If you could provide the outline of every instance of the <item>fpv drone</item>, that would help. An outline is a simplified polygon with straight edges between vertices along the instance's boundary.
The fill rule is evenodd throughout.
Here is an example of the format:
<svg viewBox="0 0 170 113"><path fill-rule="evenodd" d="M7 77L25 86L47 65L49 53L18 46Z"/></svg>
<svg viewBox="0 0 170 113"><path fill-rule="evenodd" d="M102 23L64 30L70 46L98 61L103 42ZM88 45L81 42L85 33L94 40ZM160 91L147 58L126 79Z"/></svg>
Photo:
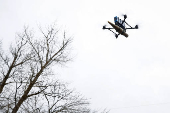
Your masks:
<svg viewBox="0 0 170 113"><path fill-rule="evenodd" d="M122 20L118 18L120 17L115 16L114 18L114 22L115 24L112 23L108 21L108 23L113 27L111 28L107 28L105 24L103 27L103 30L107 29L108 30L114 33L116 38L117 39L120 34L126 37L127 39L128 35L126 32L127 29L138 29L138 25L137 25L134 27L131 26L125 21L127 17L127 15L123 15L124 17L124 19ZM115 31L119 33L115 33L115 32L111 30L113 29L117 30ZM125 25L125 24L128 26L127 28Z"/></svg>

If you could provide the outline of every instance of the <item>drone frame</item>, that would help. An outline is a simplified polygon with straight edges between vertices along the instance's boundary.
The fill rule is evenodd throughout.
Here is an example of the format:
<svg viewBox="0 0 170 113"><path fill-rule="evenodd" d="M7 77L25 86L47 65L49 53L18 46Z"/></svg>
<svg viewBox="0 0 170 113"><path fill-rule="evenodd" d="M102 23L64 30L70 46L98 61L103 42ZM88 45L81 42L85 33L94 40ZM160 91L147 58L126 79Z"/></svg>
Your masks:
<svg viewBox="0 0 170 113"><path fill-rule="evenodd" d="M134 27L131 26L125 21L127 17L127 15L123 15L124 17L124 21L123 19L122 24L125 23L128 27L129 28L124 27L126 28L122 30L124 30L125 33L127 29L133 29L138 29L138 25L137 25ZM116 40L120 34L119 32L118 34L111 30L115 28L106 28L106 25L104 25L103 27L103 31L105 29L107 29L115 34Z"/></svg>

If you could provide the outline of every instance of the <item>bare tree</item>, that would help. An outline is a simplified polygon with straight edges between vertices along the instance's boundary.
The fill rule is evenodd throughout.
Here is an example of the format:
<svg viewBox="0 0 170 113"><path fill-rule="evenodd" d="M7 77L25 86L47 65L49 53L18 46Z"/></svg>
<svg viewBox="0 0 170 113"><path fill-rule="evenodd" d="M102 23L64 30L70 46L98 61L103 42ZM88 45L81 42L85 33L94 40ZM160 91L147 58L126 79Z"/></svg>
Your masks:
<svg viewBox="0 0 170 113"><path fill-rule="evenodd" d="M10 55L5 55L1 50L0 56L2 63L0 64L1 78L0 91L1 95L0 96L4 106L9 106L8 109L12 109L12 113L16 113L20 107L23 102L30 97L42 93L48 86L46 81L48 80L48 76L50 76L51 67L56 64L64 64L70 61L69 54L69 50L67 50L71 42L71 38L66 38L66 33L64 33L62 37L57 36L59 31L54 28L54 26L50 26L47 30L47 32L45 32L40 28L42 35L39 39L35 39L33 33L28 30L25 26L23 34L18 36L20 40L17 42L16 47L10 47L11 58ZM38 87L41 85L41 88Z"/></svg>
<svg viewBox="0 0 170 113"><path fill-rule="evenodd" d="M15 113L19 112L30 113L47 113L45 112L52 113L90 113L95 112L88 108L89 102L80 95L75 94L73 90L68 90L66 84L57 81L54 73L53 75L52 67L58 65L64 65L71 60L70 55L70 46L72 39L66 37L65 31L61 36L58 30L53 26L49 26L45 31L40 28L40 32L42 36L37 38L34 36L33 32L26 27L25 26L23 34L18 34L18 41L16 41L16 44L10 47L10 54L5 55L3 51L0 51L0 82L1 80L0 87L0 107L8 113Z"/></svg>
<svg viewBox="0 0 170 113"><path fill-rule="evenodd" d="M44 32L42 29L41 32L43 35L42 39L34 40L32 38L32 34L29 34L25 28L25 31L26 39L31 48L31 52L34 56L30 61L25 74L26 76L27 74L28 78L26 82L26 84L24 84L24 91L19 98L15 106L12 111L12 113L16 113L23 102L28 98L32 96L37 95L41 93L46 89L48 88L48 85L47 85L45 80L48 80L49 73L48 73L52 65L57 64L63 64L69 61L68 53L67 48L69 45L71 41L71 40L69 37L67 40L65 33L63 34L63 38L61 39L58 37L57 36L58 30L54 29L54 27L52 26L46 31L48 32ZM46 78L48 79L43 79Z"/></svg>

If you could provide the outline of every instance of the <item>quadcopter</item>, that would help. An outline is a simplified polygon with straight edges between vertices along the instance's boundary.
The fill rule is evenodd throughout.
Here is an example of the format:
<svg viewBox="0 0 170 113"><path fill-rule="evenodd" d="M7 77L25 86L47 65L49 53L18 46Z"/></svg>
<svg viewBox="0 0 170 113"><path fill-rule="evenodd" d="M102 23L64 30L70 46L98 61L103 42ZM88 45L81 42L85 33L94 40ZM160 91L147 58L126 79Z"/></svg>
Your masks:
<svg viewBox="0 0 170 113"><path fill-rule="evenodd" d="M126 32L127 29L138 29L138 25L137 25L134 27L130 26L126 21L127 15L123 15L124 17L124 19L122 20L118 18L120 17L115 16L114 18L114 22L115 24L112 23L108 21L108 23L113 27L111 28L107 28L105 24L103 27L103 30L107 29L108 30L114 33L116 38L117 39L120 34L126 37L127 39L128 35ZM119 33L115 33L115 32L111 30L113 29L117 30L115 31ZM128 26L127 28L125 25L125 24Z"/></svg>

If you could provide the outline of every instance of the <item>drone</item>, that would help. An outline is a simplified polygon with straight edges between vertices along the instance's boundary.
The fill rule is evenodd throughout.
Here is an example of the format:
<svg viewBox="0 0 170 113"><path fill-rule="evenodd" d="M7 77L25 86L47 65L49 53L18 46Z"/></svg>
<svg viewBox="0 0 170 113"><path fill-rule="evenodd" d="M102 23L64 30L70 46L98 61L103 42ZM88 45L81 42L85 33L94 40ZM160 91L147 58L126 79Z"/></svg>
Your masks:
<svg viewBox="0 0 170 113"><path fill-rule="evenodd" d="M127 15L124 15L123 14L124 18L123 20L119 19L119 17L115 16L114 19L114 23L116 24L114 24L109 21L107 22L113 27L111 28L107 28L106 25L103 26L103 30L107 29L108 30L114 33L116 38L117 39L120 34L126 37L127 39L128 35L126 32L127 29L138 29L138 25L137 25L134 27L130 26L126 21ZM117 30L115 31L119 33L115 33L112 29L113 29ZM129 27L124 26L126 25Z"/></svg>

